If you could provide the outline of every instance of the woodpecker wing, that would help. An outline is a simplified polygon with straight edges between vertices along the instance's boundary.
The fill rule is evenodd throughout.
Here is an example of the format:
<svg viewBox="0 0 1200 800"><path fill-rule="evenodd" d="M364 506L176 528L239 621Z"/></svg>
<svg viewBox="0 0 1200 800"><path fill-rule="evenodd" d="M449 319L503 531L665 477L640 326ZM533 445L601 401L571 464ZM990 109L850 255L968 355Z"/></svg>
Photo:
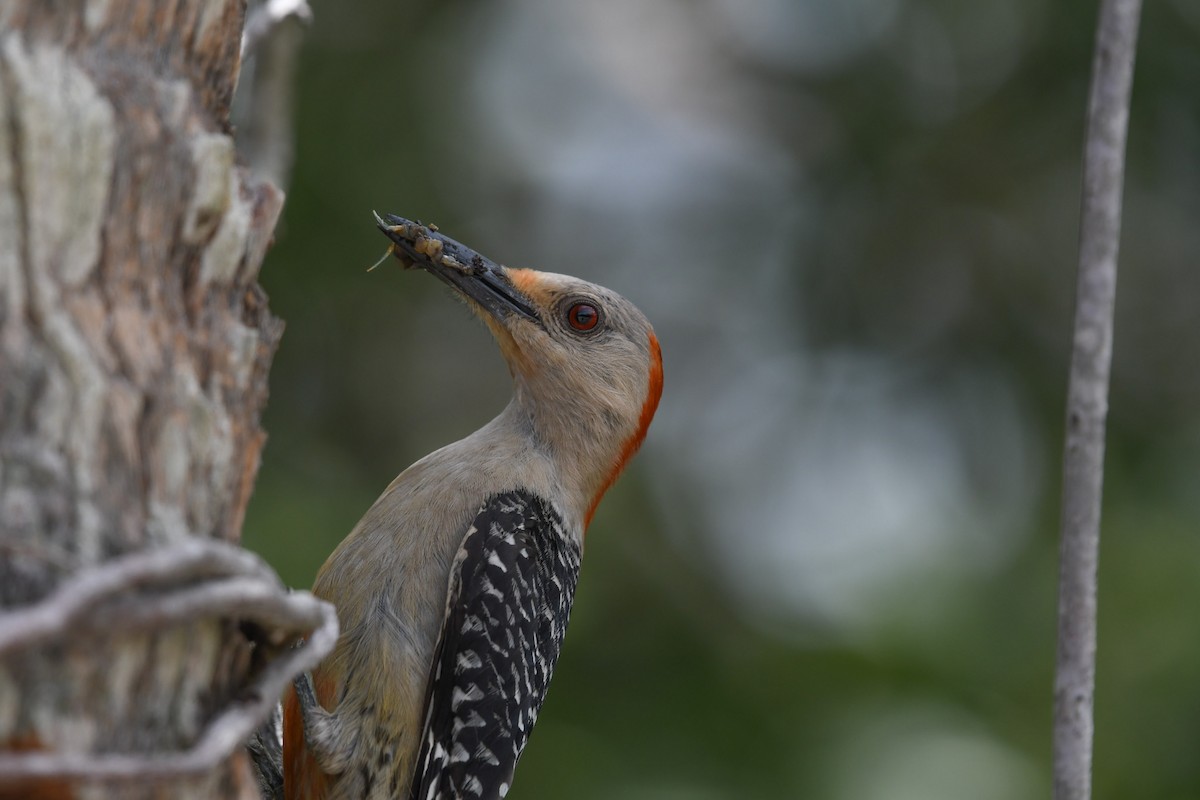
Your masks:
<svg viewBox="0 0 1200 800"><path fill-rule="evenodd" d="M445 622L432 664L426 703L425 728L410 795L411 800L446 798L503 798L511 785L513 772L541 707L563 639L578 578L581 555L577 537L570 536L559 513L548 502L528 492L519 490L494 496L481 508L464 538L451 569Z"/></svg>

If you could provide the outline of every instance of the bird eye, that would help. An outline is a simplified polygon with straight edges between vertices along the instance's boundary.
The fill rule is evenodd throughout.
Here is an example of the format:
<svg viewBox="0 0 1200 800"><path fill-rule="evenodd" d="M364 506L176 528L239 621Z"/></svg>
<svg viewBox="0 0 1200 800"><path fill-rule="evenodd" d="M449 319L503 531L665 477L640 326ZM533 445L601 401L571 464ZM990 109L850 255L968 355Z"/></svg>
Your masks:
<svg viewBox="0 0 1200 800"><path fill-rule="evenodd" d="M579 302L572 305L567 311L567 320L570 326L577 331L586 332L593 330L600 320L600 312L594 305L584 302Z"/></svg>

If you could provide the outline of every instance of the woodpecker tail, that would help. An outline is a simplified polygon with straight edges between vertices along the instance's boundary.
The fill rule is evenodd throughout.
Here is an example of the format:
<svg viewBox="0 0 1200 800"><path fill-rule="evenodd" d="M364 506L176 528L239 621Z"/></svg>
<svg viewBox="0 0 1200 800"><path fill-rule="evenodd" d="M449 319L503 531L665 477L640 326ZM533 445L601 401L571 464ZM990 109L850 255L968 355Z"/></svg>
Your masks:
<svg viewBox="0 0 1200 800"><path fill-rule="evenodd" d="M281 706L277 705L268 719L257 729L247 745L247 750L264 800L283 800L282 748L282 713Z"/></svg>
<svg viewBox="0 0 1200 800"><path fill-rule="evenodd" d="M305 739L305 728L301 708L294 687L289 686L284 695L282 706L283 722L283 743L282 750L283 800L324 800L329 788L329 777L320 768L314 756L308 749ZM319 669L312 672L312 681L317 700L327 708L332 702L336 694L335 682L331 679L324 677Z"/></svg>

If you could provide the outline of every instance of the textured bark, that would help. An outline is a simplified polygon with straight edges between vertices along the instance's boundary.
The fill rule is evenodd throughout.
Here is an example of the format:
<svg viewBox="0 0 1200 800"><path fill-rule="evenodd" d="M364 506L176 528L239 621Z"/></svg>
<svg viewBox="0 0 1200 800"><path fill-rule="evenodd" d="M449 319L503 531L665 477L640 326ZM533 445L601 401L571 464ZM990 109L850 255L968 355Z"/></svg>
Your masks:
<svg viewBox="0 0 1200 800"><path fill-rule="evenodd" d="M237 542L264 440L258 419L266 398L267 369L283 325L271 316L255 279L282 203L282 193L237 168L227 118L238 66L244 0L5 0L0 5L0 605L11 608L36 602L78 573L122 554L199 537ZM204 618L156 633L93 631L0 660L0 749L87 753L143 753L185 749L253 671L248 646L233 620ZM237 755L210 776L152 784L0 786L0 796L256 797L243 755Z"/></svg>

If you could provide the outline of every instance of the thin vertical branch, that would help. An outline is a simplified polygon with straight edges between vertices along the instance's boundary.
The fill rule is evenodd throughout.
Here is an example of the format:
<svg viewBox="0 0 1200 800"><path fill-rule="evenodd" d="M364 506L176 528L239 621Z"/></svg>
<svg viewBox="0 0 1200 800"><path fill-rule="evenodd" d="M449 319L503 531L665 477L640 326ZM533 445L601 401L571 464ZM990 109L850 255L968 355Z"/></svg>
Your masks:
<svg viewBox="0 0 1200 800"><path fill-rule="evenodd" d="M307 0L268 0L254 8L247 19L242 45L243 79L234 105L238 150L244 160L257 174L270 180L280 189L286 191L289 184L294 152L294 127L295 81L305 26L313 19Z"/></svg>
<svg viewBox="0 0 1200 800"><path fill-rule="evenodd" d="M1055 800L1087 800L1091 795L1091 778L1096 637L1096 589L1106 421L1127 125L1141 0L1102 0L1097 28L1085 145L1079 264L1073 346L1069 381L1065 440L1054 727Z"/></svg>

